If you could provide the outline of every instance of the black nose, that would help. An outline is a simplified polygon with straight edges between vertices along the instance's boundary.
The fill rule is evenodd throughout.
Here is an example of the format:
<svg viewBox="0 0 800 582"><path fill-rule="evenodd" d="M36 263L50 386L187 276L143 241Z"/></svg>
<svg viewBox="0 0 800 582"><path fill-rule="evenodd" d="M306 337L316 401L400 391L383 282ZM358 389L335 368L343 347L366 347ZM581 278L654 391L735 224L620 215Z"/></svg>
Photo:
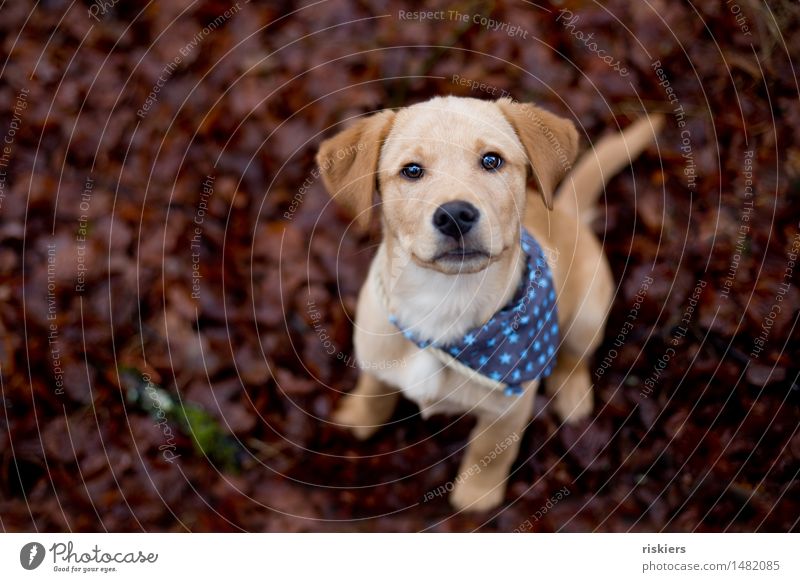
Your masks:
<svg viewBox="0 0 800 582"><path fill-rule="evenodd" d="M447 236L455 238L460 238L467 234L478 220L480 216L479 210L471 203L464 201L451 201L440 206L435 212L433 216L433 224L440 232Z"/></svg>

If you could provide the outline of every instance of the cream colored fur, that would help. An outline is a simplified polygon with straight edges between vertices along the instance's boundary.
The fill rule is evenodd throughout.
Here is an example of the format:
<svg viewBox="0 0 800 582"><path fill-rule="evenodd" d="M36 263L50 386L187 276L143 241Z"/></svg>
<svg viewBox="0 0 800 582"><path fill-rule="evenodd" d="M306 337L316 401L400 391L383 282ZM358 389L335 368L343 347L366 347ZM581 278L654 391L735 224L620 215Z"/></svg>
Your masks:
<svg viewBox="0 0 800 582"><path fill-rule="evenodd" d="M435 356L406 340L388 320L389 310L416 335L444 343L485 322L512 298L521 281L524 260L519 245L519 229L523 224L545 250L558 294L558 318L562 336L556 368L547 381L554 409L565 422L587 419L594 405L588 362L601 339L615 284L601 247L586 223L605 182L650 143L661 124L659 116L644 117L622 133L600 141L568 175L557 195L553 191L570 169L577 152L578 136L572 123L532 105L504 99L494 102L444 96L406 108L365 117L321 145L317 159L328 191L366 225L378 194L383 237L359 297L354 339L357 360L364 364L356 388L341 400L332 421L349 428L358 438L368 438L390 418L400 393L419 404L423 418L435 413L469 413L478 417L458 473L470 477L458 480L450 500L458 510L489 510L502 502L510 466L518 452L519 438L484 466L480 461L511 435L521 436L531 420L538 381L529 383L521 397L507 396L443 365ZM469 235L470 244L486 254L459 262L436 258L454 244L432 225L433 212L441 205L454 200L466 200L479 209L481 218ZM488 151L500 153L505 162L498 172L487 172L478 161ZM402 166L413 161L425 167L425 176L414 182L400 175ZM532 177L537 190L527 187Z"/></svg>

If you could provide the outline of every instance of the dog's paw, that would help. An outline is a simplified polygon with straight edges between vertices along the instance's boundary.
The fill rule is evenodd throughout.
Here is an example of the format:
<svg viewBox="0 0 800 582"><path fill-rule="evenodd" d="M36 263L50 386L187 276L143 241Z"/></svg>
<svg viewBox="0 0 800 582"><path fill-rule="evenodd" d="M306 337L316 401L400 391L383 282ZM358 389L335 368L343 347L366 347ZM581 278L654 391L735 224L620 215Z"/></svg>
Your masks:
<svg viewBox="0 0 800 582"><path fill-rule="evenodd" d="M553 405L556 412L559 417L564 423L575 424L580 422L590 417L594 404L593 391L591 386L584 389L576 388L572 386L565 386L554 395L554 400Z"/></svg>
<svg viewBox="0 0 800 582"><path fill-rule="evenodd" d="M492 488L487 489L475 481L470 479L458 482L450 495L450 504L456 509L461 511L478 512L488 511L495 508L501 504L505 496L506 487L504 483L498 485Z"/></svg>
<svg viewBox="0 0 800 582"><path fill-rule="evenodd" d="M365 440L371 437L381 426L374 424L374 420L363 405L360 405L358 401L347 396L333 413L331 417L332 422L350 431L358 440Z"/></svg>

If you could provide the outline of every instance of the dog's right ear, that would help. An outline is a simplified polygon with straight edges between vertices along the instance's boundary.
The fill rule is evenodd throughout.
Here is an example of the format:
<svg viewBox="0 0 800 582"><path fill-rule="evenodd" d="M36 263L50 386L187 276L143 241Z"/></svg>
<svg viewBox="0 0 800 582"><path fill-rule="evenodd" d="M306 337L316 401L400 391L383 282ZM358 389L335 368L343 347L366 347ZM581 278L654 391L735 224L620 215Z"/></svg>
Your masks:
<svg viewBox="0 0 800 582"><path fill-rule="evenodd" d="M378 185L378 164L381 147L391 127L396 112L390 110L386 110L358 120L352 125L321 144L316 159L321 171L321 175L326 188L333 199L352 213L361 227L365 227L369 225L374 192Z"/></svg>

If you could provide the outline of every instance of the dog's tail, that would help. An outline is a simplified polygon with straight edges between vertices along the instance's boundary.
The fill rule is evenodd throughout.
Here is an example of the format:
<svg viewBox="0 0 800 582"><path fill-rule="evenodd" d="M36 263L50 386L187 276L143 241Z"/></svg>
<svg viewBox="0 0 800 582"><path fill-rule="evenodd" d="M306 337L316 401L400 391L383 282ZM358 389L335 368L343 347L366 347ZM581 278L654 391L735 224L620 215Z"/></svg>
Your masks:
<svg viewBox="0 0 800 582"><path fill-rule="evenodd" d="M603 138L590 149L582 155L573 169L563 181L555 197L555 204L567 211L578 215L583 223L592 221L597 200L601 192L610 179L624 167L630 164L655 138L664 124L664 116L660 114L651 114L639 119L623 131Z"/></svg>

